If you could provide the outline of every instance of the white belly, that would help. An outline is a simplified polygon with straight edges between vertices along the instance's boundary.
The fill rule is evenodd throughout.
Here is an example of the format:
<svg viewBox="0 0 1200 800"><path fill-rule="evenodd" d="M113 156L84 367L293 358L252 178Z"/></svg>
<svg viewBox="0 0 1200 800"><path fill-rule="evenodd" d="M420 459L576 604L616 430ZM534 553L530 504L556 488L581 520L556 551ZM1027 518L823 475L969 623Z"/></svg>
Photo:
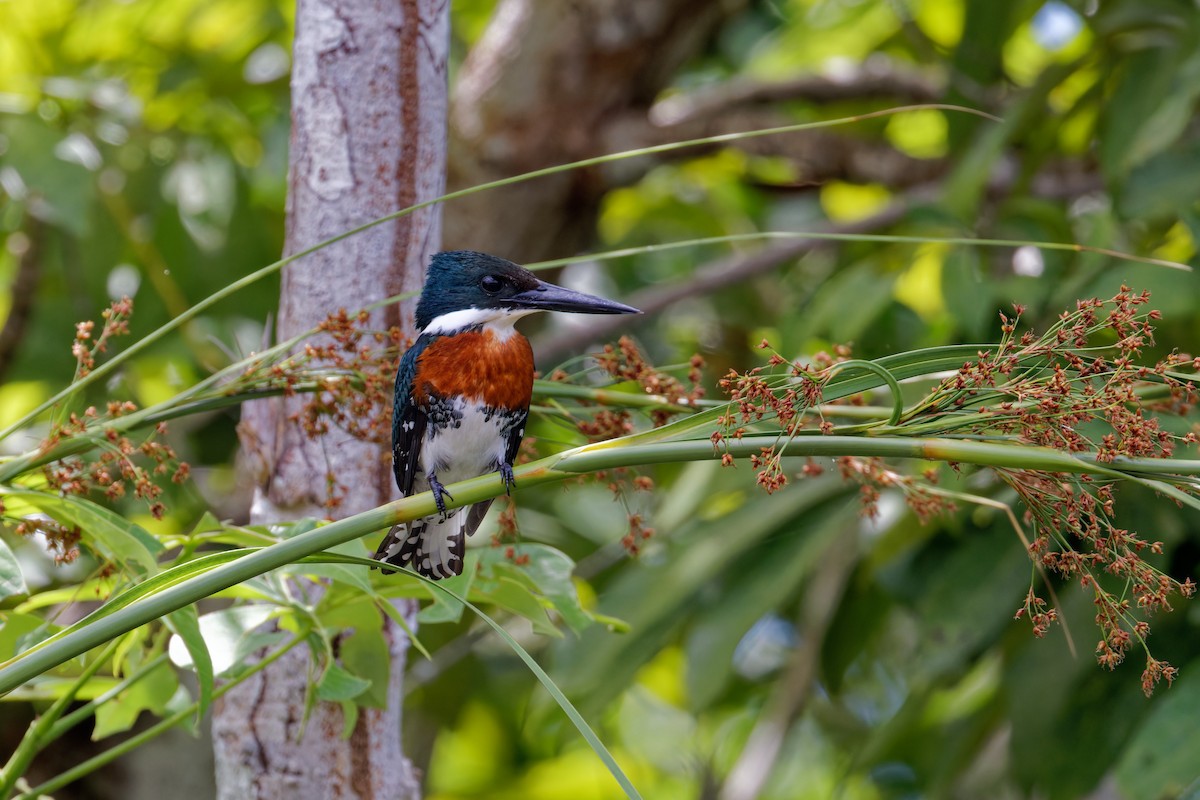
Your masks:
<svg viewBox="0 0 1200 800"><path fill-rule="evenodd" d="M429 425L426 432L426 441L421 453L421 467L424 474L435 473L439 481L446 484L479 476L497 470L505 459L508 427L512 419L502 413L485 414L482 406L458 400L454 402L455 420L444 426Z"/></svg>

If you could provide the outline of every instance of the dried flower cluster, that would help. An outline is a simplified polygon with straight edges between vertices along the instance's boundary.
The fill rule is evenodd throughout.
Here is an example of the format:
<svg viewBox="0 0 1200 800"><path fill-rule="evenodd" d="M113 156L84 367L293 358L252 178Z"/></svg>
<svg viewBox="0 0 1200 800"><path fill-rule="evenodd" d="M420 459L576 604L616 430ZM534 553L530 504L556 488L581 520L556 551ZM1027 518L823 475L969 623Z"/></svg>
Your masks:
<svg viewBox="0 0 1200 800"><path fill-rule="evenodd" d="M90 320L77 323L75 337L72 346L72 353L77 362L76 377L83 377L94 369L97 355L106 352L108 342L112 337L129 334L128 322L133 310L133 302L128 296L113 303L101 313L103 322L100 335L93 340L95 322Z"/></svg>
<svg viewBox="0 0 1200 800"><path fill-rule="evenodd" d="M1160 317L1158 311L1139 309L1149 301L1149 292L1136 294L1124 286L1111 301L1079 300L1075 312L1065 312L1047 333L1039 337L1028 331L1017 337L1015 331L1022 308L1017 306L1017 318L1001 317L1003 339L995 351L980 351L977 360L963 365L956 375L933 392L918 410L923 416L951 414L966 408L987 419L987 429L993 434L1018 436L1024 442L1072 452L1093 452L1099 461L1110 462L1121 455L1136 458L1171 457L1177 441L1148 410L1186 414L1198 399L1193 383L1173 371L1185 365L1200 369L1200 359L1175 352L1150 367L1138 363L1143 348L1154 343L1152 322ZM1152 384L1164 392L1149 409L1138 393ZM1086 423L1100 423L1101 433L1093 432Z"/></svg>
<svg viewBox="0 0 1200 800"><path fill-rule="evenodd" d="M334 425L354 438L383 445L390 444L394 381L400 355L409 343L395 325L386 331L371 331L368 327L370 316L365 310L351 316L345 309L340 309L320 323L318 330L322 335L305 345L304 350L287 361L270 367L270 379L283 384L285 396L295 395L308 375L314 383L297 412L290 417L312 440L324 436ZM326 476L325 508L330 512L339 507L347 490L330 471Z"/></svg>
<svg viewBox="0 0 1200 800"><path fill-rule="evenodd" d="M825 434L833 432L833 424L813 411L821 404L823 388L839 365L851 356L849 347L839 346L833 355L823 352L816 353L811 362L789 361L772 348L765 338L759 345L759 349L772 350L767 365L753 368L745 373L731 371L719 381L719 387L730 396L730 409L716 421L719 427L710 437L714 447L720 447L730 439L741 439L747 432L747 425L767 421L780 437L776 445L762 448L760 453L750 456L751 465L756 471L758 484L770 494L782 488L789 482L782 461L782 446L806 428L816 428ZM721 461L724 466L734 466L734 458L726 449ZM810 461L804 474L820 474L821 469ZM856 397L845 402L858 402Z"/></svg>
<svg viewBox="0 0 1200 800"><path fill-rule="evenodd" d="M323 375L317 379L317 389L307 397L300 411L292 416L292 421L299 423L309 438L317 438L327 433L331 424L341 428L356 439L389 445L394 382L400 354L409 344L395 325L385 332L368 330L369 314L364 310L351 317L345 309L340 309L320 323L316 340L305 345L302 359L297 359L288 372L295 375L295 367L303 365L320 365Z"/></svg>
<svg viewBox="0 0 1200 800"><path fill-rule="evenodd" d="M1083 300L1039 338L1031 332L1015 335L1021 307L1013 320L1001 314L1003 339L996 351L982 353L931 394L922 412L927 416L969 410L978 421L967 430L1077 453L1088 453L1103 464L1122 458L1169 458L1178 445L1196 442L1195 431L1178 436L1165 429L1157 413L1187 414L1198 400L1195 384L1177 371L1181 367L1200 368L1200 359L1176 352L1149 367L1139 363L1143 347L1153 344L1153 324L1160 314L1145 308L1150 296L1124 287L1110 301ZM1162 554L1162 543L1144 539L1116 524L1114 484L1085 475L1002 469L996 471L1022 498L1026 519L1037 531L1028 551L1037 563L1064 578L1074 580L1092 595L1101 636L1096 648L1098 662L1111 670L1123 661L1132 645L1141 645L1148 657L1141 684L1148 695L1160 680L1173 681L1177 669L1152 657L1145 645L1153 612L1170 609L1172 596L1192 597L1196 587L1190 578L1179 582L1145 561L1144 553ZM1035 635L1044 635L1056 612L1031 590L1017 617L1029 616ZM1193 494L1196 488L1185 482L1176 488Z"/></svg>
<svg viewBox="0 0 1200 800"><path fill-rule="evenodd" d="M982 350L907 412L891 433L933 436L952 434L1035 445L1084 455L1101 465L1120 464L1122 459L1170 458L1178 446L1197 443L1197 429L1177 435L1163 425L1162 413L1187 414L1198 402L1194 379L1179 369L1200 369L1200 358L1177 352L1150 366L1140 364L1142 350L1153 343L1153 323L1160 315L1146 307L1150 295L1123 288L1111 300L1082 300L1042 335L1017 331L1021 307L1013 318L1000 314L1002 339L997 347ZM1117 524L1113 483L1090 475L996 467L995 472L1018 493L1036 533L1028 551L1037 564L1065 579L1074 580L1093 596L1101 638L1096 649L1099 664L1114 669L1134 644L1145 647L1150 628L1147 618L1155 612L1170 609L1173 596L1192 597L1196 588L1191 579L1177 581L1146 562L1143 555L1162 552L1162 543L1142 538ZM715 447L765 425L777 433L779 444L751 458L759 483L770 493L787 483L780 446L813 424L826 434L836 429L815 411L837 361L824 355L813 365L788 361L773 351L768 364L743 374L731 373L720 383L733 402L712 439ZM882 490L899 490L922 521L953 507L928 482L890 470L878 459L841 458L837 463L843 477L860 485L865 511L870 514ZM1058 613L1031 588L1016 617L1029 619L1035 635L1043 637ZM1152 658L1148 650L1142 685L1148 694L1160 680L1172 681L1178 672L1169 664ZM1171 482L1171 491L1197 495L1197 486L1186 480ZM810 460L802 470L804 475L819 474L821 468ZM727 451L723 462L734 462Z"/></svg>
<svg viewBox="0 0 1200 800"><path fill-rule="evenodd" d="M63 495L83 496L94 492L101 493L110 501L116 501L129 494L145 502L150 513L157 519L161 519L166 511L161 499L163 488L157 481L166 476L174 483L183 483L191 473L189 465L179 460L173 447L157 439L167 433L166 423L159 423L147 437L138 443L110 427L102 427L105 420L93 407L89 407L81 419L72 414L68 422L58 427L43 446L49 447L66 437L84 433L98 426L104 431L104 438L95 455L88 458L72 456L53 461L42 468L50 488ZM110 411L117 408L125 413L133 409L133 403L110 404Z"/></svg>
<svg viewBox="0 0 1200 800"><path fill-rule="evenodd" d="M63 524L49 518L40 516L23 519L15 527L15 532L22 536L29 536L40 533L45 537L47 545L56 564L60 565L73 562L79 555L78 545L82 532L78 526Z"/></svg>
<svg viewBox="0 0 1200 800"><path fill-rule="evenodd" d="M646 394L661 398L668 405L691 406L705 394L701 384L704 361L698 354L692 356L688 365L687 381L689 385L685 388L680 380L650 364L630 337L623 335L615 346L611 344L605 346L602 353L596 355L595 360L598 366L618 381L632 381L639 384ZM666 424L676 412L666 408L652 410L650 416L656 428ZM619 425L609 427L607 431L619 436L629 432ZM598 438L614 438L602 435Z"/></svg>
<svg viewBox="0 0 1200 800"><path fill-rule="evenodd" d="M129 401L109 401L102 412L92 405L81 414L71 413L64 422L55 425L38 449L42 455L49 454L68 439L85 436L93 437L93 454L88 456L70 455L47 463L41 468L49 489L63 496L82 496L101 493L110 503L129 496L142 500L155 519L161 519L165 512L161 479L168 478L175 483L183 483L190 474L189 464L179 460L173 448L159 439L167 434L167 424L161 422L140 442L112 427L112 421L137 411L137 405ZM103 325L99 336L92 340L95 323L91 321L77 322L72 351L77 363L76 377L82 377L95 368L97 355L106 351L111 337L128 334L133 305L129 298L123 298L102 312ZM21 536L42 532L57 563L68 563L78 558L81 533L79 526L64 524L41 516L20 520L15 529Z"/></svg>
<svg viewBox="0 0 1200 800"><path fill-rule="evenodd" d="M648 410L653 427L661 427L684 409L693 407L705 394L702 386L704 359L696 353L687 362L686 384L667 371L651 364L630 337L623 335L616 344L606 345L601 353L594 355L595 363L610 377L620 382L636 382L645 394L659 399L664 406ZM632 433L635 429L633 413L625 408L600 408L588 416L574 416L570 418L575 427L591 442L605 441ZM606 484L616 500L626 501L629 492L648 492L654 489L653 479L640 473L634 468L621 467L597 472L580 479ZM654 535L656 529L646 525L644 514L633 511L627 511L628 531L620 540L630 555L638 555L643 543ZM572 377L563 371L557 371L548 376L552 380L568 382ZM588 410L592 403L581 399L579 405Z"/></svg>

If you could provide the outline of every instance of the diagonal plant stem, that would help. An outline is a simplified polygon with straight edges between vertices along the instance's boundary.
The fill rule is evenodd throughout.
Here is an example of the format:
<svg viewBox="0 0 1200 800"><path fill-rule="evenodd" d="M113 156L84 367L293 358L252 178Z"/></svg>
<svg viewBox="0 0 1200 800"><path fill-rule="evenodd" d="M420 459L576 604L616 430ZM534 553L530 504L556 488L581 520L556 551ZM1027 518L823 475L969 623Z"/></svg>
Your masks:
<svg viewBox="0 0 1200 800"><path fill-rule="evenodd" d="M198 708L198 701L182 709L145 730L43 783L17 796L14 800L33 800L58 790L135 749L195 714ZM268 666L305 639L305 633L300 631L277 649L250 667L236 679L226 682L214 690L213 699L218 698L245 680Z"/></svg>
<svg viewBox="0 0 1200 800"><path fill-rule="evenodd" d="M119 644L119 639L114 637L107 645L85 668L73 684L44 712L34 720L9 760L0 771L0 799L9 797L18 780L25 772L35 755L53 740L51 733L55 724L80 690L107 662Z"/></svg>
<svg viewBox="0 0 1200 800"><path fill-rule="evenodd" d="M399 523L437 513L432 493L424 492L348 517L261 549L244 551L244 555L177 583L107 615L104 608L51 639L0 665L0 693L7 693L28 680L119 635L205 597L302 558ZM990 467L1086 474L1176 477L1200 475L1200 460L1119 458L1103 463L1092 453L1068 453L1020 444L938 438L797 435L781 449L786 456L872 456L966 463ZM591 471L648 464L704 460L722 456L708 440L640 442L637 436L586 445L522 466L515 471L519 488L561 481ZM447 509L471 504L502 495L507 489L497 473L450 485L454 500ZM747 458L776 443L776 436L766 435L727 441L728 452L736 458Z"/></svg>
<svg viewBox="0 0 1200 800"><path fill-rule="evenodd" d="M44 738L47 743L56 740L80 722L93 714L100 705L111 700L168 661L167 653L161 653L141 666L114 686L58 720L46 733Z"/></svg>

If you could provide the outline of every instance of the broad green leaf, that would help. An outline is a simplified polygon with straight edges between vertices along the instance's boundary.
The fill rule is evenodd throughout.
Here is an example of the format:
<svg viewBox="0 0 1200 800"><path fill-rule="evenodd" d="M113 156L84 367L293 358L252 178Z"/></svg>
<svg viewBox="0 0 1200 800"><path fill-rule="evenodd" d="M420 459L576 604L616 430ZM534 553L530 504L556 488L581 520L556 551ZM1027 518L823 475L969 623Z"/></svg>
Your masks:
<svg viewBox="0 0 1200 800"><path fill-rule="evenodd" d="M1089 652L1096 637L1091 626L1095 612L1092 596L1070 586L1060 591L1060 616L1072 628L1083 651L1076 657L1072 656L1061 633L1052 629L1044 639L1024 638L1019 652L1009 660L1004 689L1008 705L1006 718L1012 722L1012 773L1018 784L1053 800L1083 797L1113 768L1113 763L1150 708L1137 681L1140 665L1135 658L1114 672L1099 670Z"/></svg>
<svg viewBox="0 0 1200 800"><path fill-rule="evenodd" d="M592 622L590 615L582 608L572 576L575 564L561 551L543 544L530 543L513 546L513 558L526 560L518 565L510 559L503 548L488 548L481 551L480 560L486 576L494 575L507 577L519 583L537 597L543 598L543 606L547 600L576 634Z"/></svg>
<svg viewBox="0 0 1200 800"><path fill-rule="evenodd" d="M1200 663L1193 661L1181 669L1181 676L1173 686L1160 688L1161 697L1156 699L1156 708L1142 723L1116 764L1115 773L1119 785L1128 797L1137 798L1193 796L1200 770L1200 738L1195 735L1197 719L1200 715Z"/></svg>
<svg viewBox="0 0 1200 800"><path fill-rule="evenodd" d="M337 660L345 669L368 682L368 687L357 702L370 707L385 708L387 704L387 690L389 682L390 652L385 638L383 623L385 613L380 609L389 602L377 597L362 594L350 602L343 602L329 609L322 609L318 615L322 629L331 633L338 632L336 644Z"/></svg>
<svg viewBox="0 0 1200 800"><path fill-rule="evenodd" d="M47 636L58 630L56 626L50 625L37 615L13 611L0 612L0 663L11 659L30 646L32 640L39 636Z"/></svg>
<svg viewBox="0 0 1200 800"><path fill-rule="evenodd" d="M309 575L348 585L356 590L373 596L377 592L370 579L370 568L348 564L324 563L319 564L302 562L282 568L280 574ZM360 541L351 541L329 548L326 552L338 553L351 556L363 556L363 547ZM308 520L300 522L301 526L311 530L315 525L308 525Z"/></svg>
<svg viewBox="0 0 1200 800"><path fill-rule="evenodd" d="M356 698L371 687L372 682L358 677L354 675L334 662L330 664L323 674L316 690L317 697L324 701L337 701L350 700Z"/></svg>
<svg viewBox="0 0 1200 800"><path fill-rule="evenodd" d="M244 655L243 642L276 613L276 608L266 604L251 604L236 606L205 614L198 619L198 631L211 658L211 665L215 675L222 676L235 667ZM181 667L190 667L194 665L193 652L180 637L173 637L169 646L170 657L175 664Z"/></svg>
<svg viewBox="0 0 1200 800"><path fill-rule="evenodd" d="M129 730L136 723L143 710L158 716L164 716L169 702L175 694L178 687L176 673L165 663L152 670L112 699L97 705L92 736L93 741Z"/></svg>
<svg viewBox="0 0 1200 800"><path fill-rule="evenodd" d="M193 535L207 532L222 531L225 527L210 511L205 510L198 521L192 527L190 534Z"/></svg>
<svg viewBox="0 0 1200 800"><path fill-rule="evenodd" d="M36 592L18 605L15 610L25 613L49 606L75 602L84 597L95 599L108 598L120 582L114 575L90 580L57 588L47 589Z"/></svg>
<svg viewBox="0 0 1200 800"><path fill-rule="evenodd" d="M991 295L991 287L982 277L979 252L965 248L955 248L946 255L940 274L941 288L947 308L954 317L959 327L969 339L978 340L985 338L995 321L995 304Z"/></svg>
<svg viewBox="0 0 1200 800"><path fill-rule="evenodd" d="M361 620L348 635L342 635L339 641L338 660L344 668L366 684L361 691L354 695L357 703L364 706L382 709L387 707L390 675L391 658L382 623L383 617L373 603L364 613Z"/></svg>
<svg viewBox="0 0 1200 800"><path fill-rule="evenodd" d="M0 538L0 601L16 596L25 596L28 591L20 565L15 555L4 541Z"/></svg>
<svg viewBox="0 0 1200 800"><path fill-rule="evenodd" d="M526 619L531 623L535 632L552 637L562 637L562 632L549 620L546 607L541 600L519 576L519 568L498 564L493 569L497 576L491 580L476 582L476 596L480 602L490 603Z"/></svg>
<svg viewBox="0 0 1200 800"><path fill-rule="evenodd" d="M1164 101L1171 93L1181 54L1179 47L1154 47L1133 54L1120 65L1115 87L1104 105L1104 114L1098 139L1100 161L1105 173L1112 178L1121 178L1146 155L1150 155L1163 139L1163 131L1149 127L1155 116L1162 113Z"/></svg>
<svg viewBox="0 0 1200 800"><path fill-rule="evenodd" d="M582 607L573 579L574 563L565 553L545 545L532 543L518 545L513 549L518 557L528 557L528 561L521 566L521 573L529 580L539 593L549 600L568 626L577 633L592 624L592 619Z"/></svg>
<svg viewBox="0 0 1200 800"><path fill-rule="evenodd" d="M210 653L200 627L196 605L189 605L166 616L165 622L174 635L172 642L181 641L187 652L197 677L199 696L197 708L197 719L202 718L206 713L211 702L214 685L214 667Z"/></svg>
<svg viewBox="0 0 1200 800"><path fill-rule="evenodd" d="M425 585L425 588L432 602L420 610L417 619L421 624L456 623L460 620L465 607L447 593L437 591ZM455 595L466 597L470 596L478 570L477 565L480 559L479 550L473 549L466 554L463 572L459 575L442 581L442 585Z"/></svg>
<svg viewBox="0 0 1200 800"><path fill-rule="evenodd" d="M44 207L39 213L75 236L83 238L89 235L94 214L90 212L96 198L96 183L92 174L82 164L69 162L57 156L60 146L69 143L69 136L83 136L82 132L64 135L61 129L50 125L33 115L17 115L5 114L5 129L7 148L4 161L17 170L29 191L42 200Z"/></svg>
<svg viewBox="0 0 1200 800"><path fill-rule="evenodd" d="M163 571L156 575L121 592L95 611L67 628L56 630L53 635L38 643L38 647L46 646L73 631L79 630L130 606L138 600L233 561L247 554L248 550L242 549L208 554Z"/></svg>
<svg viewBox="0 0 1200 800"><path fill-rule="evenodd" d="M1117 209L1124 217L1147 220L1161 220L1176 217L1179 209L1189 207L1200 195L1200 143L1193 143L1189 147L1164 151L1133 170L1117 199Z"/></svg>
<svg viewBox="0 0 1200 800"><path fill-rule="evenodd" d="M494 631L518 656L534 674L564 713L580 733L601 761L605 764L628 798L632 800L641 800L640 794L605 746L584 718L552 679L522 646L498 623L465 598L459 597L457 599L465 605Z"/></svg>
<svg viewBox="0 0 1200 800"><path fill-rule="evenodd" d="M749 551L763 547L763 540L774 535L799 536L800 521L845 491L840 481L818 479L792 486L772 497L769 503L746 503L735 510L705 519L706 509L697 509L692 522L669 534L670 557L642 561L620 574L610 586L599 611L628 621L630 633L619 638L595 625L581 633L578 641L568 641L555 648L555 675L564 690L583 699L586 710L598 710L632 682L638 670L678 634L678 626L695 611L698 597L706 590L719 585L722 578Z"/></svg>
<svg viewBox="0 0 1200 800"><path fill-rule="evenodd" d="M112 560L142 576L154 575L159 569L155 555L161 551L161 545L144 529L109 510L84 498L54 495L42 492L5 488L0 491L5 497L16 497L27 502L62 524L78 526L82 530L84 544L94 549L104 558Z"/></svg>
<svg viewBox="0 0 1200 800"><path fill-rule="evenodd" d="M1031 569L1028 557L1010 533L999 527L987 532L977 531L952 550L939 549L911 567L906 578L917 593L916 610L926 634L923 638L926 647L921 666L930 676L961 668L983 645L1012 623L1012 615L1029 585Z"/></svg>

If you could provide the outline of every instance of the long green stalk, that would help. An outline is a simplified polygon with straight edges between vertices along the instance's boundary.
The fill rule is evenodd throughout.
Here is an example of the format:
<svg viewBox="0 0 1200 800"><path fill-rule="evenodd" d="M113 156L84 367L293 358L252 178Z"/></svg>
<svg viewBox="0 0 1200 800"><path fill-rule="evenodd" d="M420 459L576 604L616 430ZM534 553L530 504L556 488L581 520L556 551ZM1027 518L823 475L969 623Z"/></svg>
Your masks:
<svg viewBox="0 0 1200 800"><path fill-rule="evenodd" d="M175 713L143 731L18 796L13 800L34 800L58 790L126 754L197 713L198 701ZM213 692L213 699L218 698L249 677L270 665L304 639L303 634L297 634L264 658L250 667L235 680L224 683Z"/></svg>
<svg viewBox="0 0 1200 800"><path fill-rule="evenodd" d="M166 652L159 655L143 664L136 670L109 689L60 719L45 733L46 742L52 741L60 737L72 728L94 713L98 707L116 697L169 660Z"/></svg>
<svg viewBox="0 0 1200 800"><path fill-rule="evenodd" d="M401 522L433 514L436 510L431 493L426 492L348 517L243 556L135 602L95 621L83 620L63 634L0 665L0 693L6 693L42 673L113 638L217 592L310 555ZM1120 458L1104 464L1092 454L1069 454L1041 447L954 439L818 435L799 436L782 446L784 456L872 456L934 460L1018 469L1032 469L1059 472L1108 474L1111 469L1122 473L1191 476L1200 475L1200 461ZM560 481L587 471L668 462L702 460L722 456L708 440L638 443L635 437L587 445L517 468L516 473L519 488ZM501 495L506 489L497 473L457 483L448 487L455 500L448 507L463 506ZM747 457L779 443L775 435L746 437L728 442L728 451L737 458Z"/></svg>
<svg viewBox="0 0 1200 800"><path fill-rule="evenodd" d="M116 649L118 643L115 637L85 668L73 684L45 711L31 723L27 732L8 761L0 771L0 798L7 798L13 790L18 779L24 774L35 755L53 739L48 734L79 691L108 660Z"/></svg>
<svg viewBox="0 0 1200 800"><path fill-rule="evenodd" d="M870 242L900 244L935 244L1014 248L1031 245L1040 249L1093 254L1184 271L1193 271L1191 266L1175 261L1131 254L1110 249L1074 243L963 237L936 237L863 233L784 231L762 231L700 238L618 249L586 256L587 261L600 261L703 245L726 244L757 241L810 239L832 241ZM579 256L535 262L525 266L537 270L572 264L582 260Z"/></svg>

